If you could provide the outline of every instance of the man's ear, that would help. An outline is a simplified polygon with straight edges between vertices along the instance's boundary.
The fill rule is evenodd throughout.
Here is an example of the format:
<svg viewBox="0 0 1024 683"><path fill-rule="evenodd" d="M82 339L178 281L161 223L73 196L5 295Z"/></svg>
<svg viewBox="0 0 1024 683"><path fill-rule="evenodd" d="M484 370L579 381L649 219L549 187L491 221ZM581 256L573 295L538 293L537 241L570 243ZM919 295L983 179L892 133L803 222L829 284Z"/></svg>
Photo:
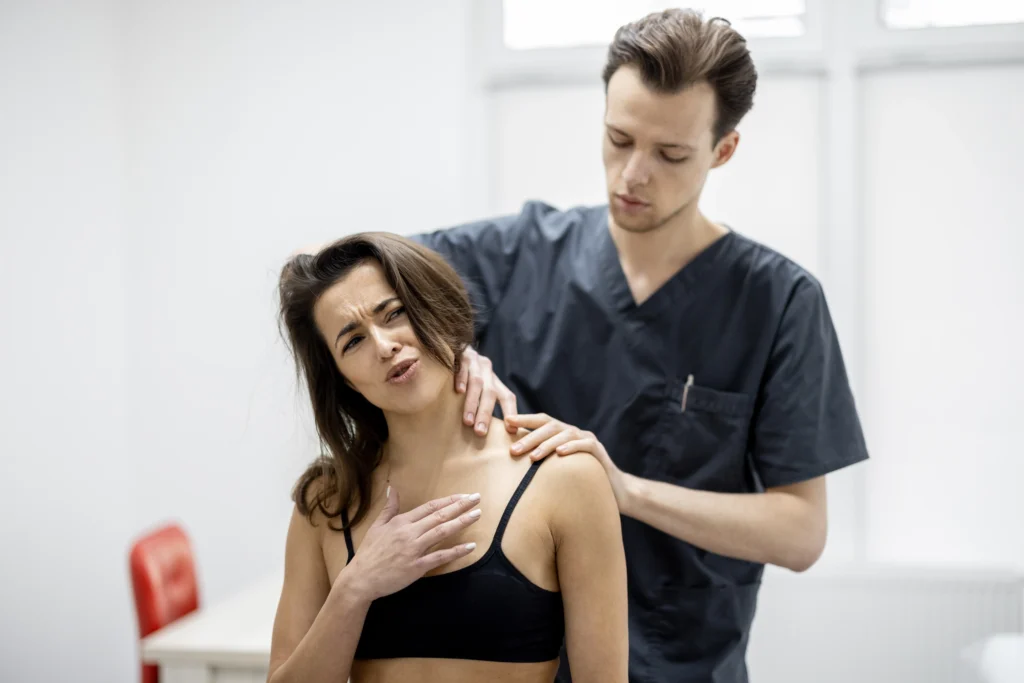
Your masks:
<svg viewBox="0 0 1024 683"><path fill-rule="evenodd" d="M711 168L717 168L723 165L729 161L735 152L740 140L740 133L734 129L722 137L717 144L714 151L715 158Z"/></svg>

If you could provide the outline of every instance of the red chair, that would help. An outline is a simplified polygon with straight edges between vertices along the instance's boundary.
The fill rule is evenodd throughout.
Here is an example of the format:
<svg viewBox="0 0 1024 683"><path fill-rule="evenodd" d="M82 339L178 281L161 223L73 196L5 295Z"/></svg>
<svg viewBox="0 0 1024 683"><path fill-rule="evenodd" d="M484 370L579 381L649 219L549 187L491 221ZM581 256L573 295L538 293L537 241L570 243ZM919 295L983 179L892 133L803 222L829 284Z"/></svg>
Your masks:
<svg viewBox="0 0 1024 683"><path fill-rule="evenodd" d="M130 568L140 639L196 610L199 605L198 588L194 558L189 540L183 529L176 524L168 524L146 534L133 543L130 554ZM159 683L158 665L141 664L141 683Z"/></svg>

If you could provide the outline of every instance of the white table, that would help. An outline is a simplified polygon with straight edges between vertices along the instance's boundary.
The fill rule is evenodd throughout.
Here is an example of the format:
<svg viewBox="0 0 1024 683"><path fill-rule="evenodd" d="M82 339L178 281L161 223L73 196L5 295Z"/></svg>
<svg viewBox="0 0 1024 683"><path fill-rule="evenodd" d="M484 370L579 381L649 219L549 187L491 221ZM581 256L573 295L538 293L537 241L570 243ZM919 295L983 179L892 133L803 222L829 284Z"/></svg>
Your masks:
<svg viewBox="0 0 1024 683"><path fill-rule="evenodd" d="M159 664L161 669L161 683L265 683L267 677L272 629L283 578L279 573L263 578L227 600L201 609L155 632L142 640L141 647L144 662Z"/></svg>

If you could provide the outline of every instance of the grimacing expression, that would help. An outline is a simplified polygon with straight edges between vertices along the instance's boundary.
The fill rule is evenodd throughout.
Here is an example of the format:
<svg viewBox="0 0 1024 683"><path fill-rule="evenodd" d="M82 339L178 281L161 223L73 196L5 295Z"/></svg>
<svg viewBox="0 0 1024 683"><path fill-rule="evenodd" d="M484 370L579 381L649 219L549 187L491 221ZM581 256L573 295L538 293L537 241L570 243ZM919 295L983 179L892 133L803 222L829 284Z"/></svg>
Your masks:
<svg viewBox="0 0 1024 683"><path fill-rule="evenodd" d="M716 119L716 95L711 85L703 81L671 94L655 92L643 82L639 71L634 65L620 67L612 76L607 86L603 155L610 212L616 226L631 232L647 232L662 226L675 216L696 205L710 170L727 162L738 144L739 134L732 130L714 145L714 126Z"/></svg>
<svg viewBox="0 0 1024 683"><path fill-rule="evenodd" d="M424 350L412 326L403 304L387 281L382 266L376 260L368 260L351 269L345 276L326 290L314 306L314 320L323 339L329 347L338 369L349 386L386 413L408 414L418 412L438 399L442 391L453 384L452 373Z"/></svg>

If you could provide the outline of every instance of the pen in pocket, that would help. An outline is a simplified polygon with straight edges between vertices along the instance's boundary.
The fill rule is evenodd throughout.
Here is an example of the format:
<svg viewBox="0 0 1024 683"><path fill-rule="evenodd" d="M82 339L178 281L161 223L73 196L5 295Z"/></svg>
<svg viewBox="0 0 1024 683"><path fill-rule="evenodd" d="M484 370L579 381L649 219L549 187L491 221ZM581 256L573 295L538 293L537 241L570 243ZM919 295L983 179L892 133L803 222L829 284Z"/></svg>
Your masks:
<svg viewBox="0 0 1024 683"><path fill-rule="evenodd" d="M694 383L694 378L693 374L689 374L683 392L681 404L681 413L686 411L688 392L690 388Z"/></svg>

